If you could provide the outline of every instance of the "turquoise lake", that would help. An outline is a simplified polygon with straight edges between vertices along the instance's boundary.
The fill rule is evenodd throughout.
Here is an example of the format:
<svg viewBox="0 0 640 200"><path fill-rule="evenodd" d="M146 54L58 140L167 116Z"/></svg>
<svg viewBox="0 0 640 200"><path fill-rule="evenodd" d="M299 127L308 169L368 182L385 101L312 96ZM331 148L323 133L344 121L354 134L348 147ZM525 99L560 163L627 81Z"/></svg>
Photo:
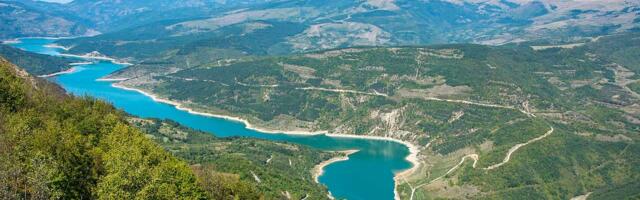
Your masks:
<svg viewBox="0 0 640 200"><path fill-rule="evenodd" d="M389 141L364 139L336 138L322 135L308 136L277 134L269 134L247 129L243 123L217 118L208 117L192 114L177 109L171 105L155 102L149 97L137 92L119 89L112 87L110 82L95 81L126 66L104 61L96 61L92 64L77 66L76 72L55 77L50 79L63 87L71 94L78 96L90 96L110 102L116 107L136 116L147 118L169 119L186 126L213 134L219 137L230 137L235 136L256 138L301 144L328 151L345 150L360 150L359 152L351 155L349 160L335 163L326 167L324 175L318 179L328 187L333 196L339 199L344 198L352 200L388 200L394 198L394 173L408 169L412 165L404 159L409 153L409 149L400 143ZM39 38L27 38L19 40L22 42L10 45L32 52L51 55L59 55L58 49L45 47L48 44L52 44L56 40Z"/></svg>

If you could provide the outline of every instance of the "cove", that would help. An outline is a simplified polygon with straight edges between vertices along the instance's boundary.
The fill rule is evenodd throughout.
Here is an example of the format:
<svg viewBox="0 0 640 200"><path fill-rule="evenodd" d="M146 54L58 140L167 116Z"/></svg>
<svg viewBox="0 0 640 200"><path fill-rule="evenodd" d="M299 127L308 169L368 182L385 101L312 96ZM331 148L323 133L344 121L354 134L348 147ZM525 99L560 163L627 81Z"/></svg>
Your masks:
<svg viewBox="0 0 640 200"><path fill-rule="evenodd" d="M207 132L219 137L248 137L276 141L296 143L327 151L360 150L349 156L349 160L334 163L324 168L324 174L319 177L319 182L326 185L334 197L340 199L344 198L352 200L385 200L394 199L394 173L408 169L413 165L405 159L410 153L408 147L397 142L382 140L354 138L332 137L324 135L293 135L264 133L249 129L242 123L224 119L193 114L179 109L172 105L157 102L141 93L112 87L111 82L102 82L96 80L125 67L109 61L93 61L93 64L77 65L75 73L65 74L49 79L64 88L68 93L78 96L89 96L110 102L116 107L130 114L145 118L169 119L191 128ZM10 45L29 51L37 53L60 56L59 49L47 47L55 42L55 39L37 38L24 38Z"/></svg>

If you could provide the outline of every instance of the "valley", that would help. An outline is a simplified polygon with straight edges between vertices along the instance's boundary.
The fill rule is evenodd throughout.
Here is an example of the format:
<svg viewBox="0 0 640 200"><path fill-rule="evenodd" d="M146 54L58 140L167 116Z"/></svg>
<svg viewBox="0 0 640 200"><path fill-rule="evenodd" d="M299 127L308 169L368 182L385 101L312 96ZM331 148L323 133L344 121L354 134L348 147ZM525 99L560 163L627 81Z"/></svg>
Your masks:
<svg viewBox="0 0 640 200"><path fill-rule="evenodd" d="M107 61L98 60L90 64L80 66L76 72L55 77L51 79L71 94L81 96L91 96L108 102L132 115L145 118L169 119L192 129L214 134L218 137L247 137L273 141L296 143L325 151L362 150L357 153L351 155L348 161L333 164L324 168L325 173L319 177L319 181L330 189L331 194L337 197L345 197L357 199L384 198L384 199L393 198L394 190L393 173L410 168L411 164L405 158L411 153L405 145L388 138L376 137L352 137L347 135L315 134L306 134L298 132L294 134L283 134L277 131L263 132L251 129L245 124L235 121L199 112L192 113L179 109L173 105L156 101L142 93L116 88L109 82L97 80L124 67L124 66ZM243 181L249 181L267 183L259 171L255 170L249 176L245 176ZM310 167L304 174L307 178L297 179L318 188L312 177L312 173ZM296 196L301 194L300 190L290 188L283 192ZM23 39L22 43L41 43L40 39ZM273 181L288 181L280 176L275 177ZM354 166L368 166L365 171ZM378 188L375 193L370 192L371 187ZM372 178L366 174L378 174ZM323 198L316 196L312 196L309 198ZM351 183L345 187L344 182Z"/></svg>
<svg viewBox="0 0 640 200"><path fill-rule="evenodd" d="M516 46L493 47L473 45L451 45L417 48L369 48L334 50L296 56L241 59L180 70L163 76L141 77L130 77L116 84L150 91L197 112L240 117L262 129L279 130L269 132L328 132L334 135L360 135L395 138L413 143L421 151L416 158L420 165L396 179L399 198L425 198L425 193L448 196L447 190L442 190L444 180L457 181L461 186L452 185L453 189L466 191L465 195L500 195L500 193L485 193L469 184L504 168L512 168L522 161L539 158L529 153L533 146L547 145L550 141L567 142L569 137L576 141L594 141L591 145L620 144L624 146L622 154L634 148L638 124L633 120L637 114L632 108L637 99L627 90L611 90L619 96L605 101L602 96L582 92L584 87L604 90L617 85L616 73L607 74L596 71L621 71L607 65L616 53L596 54L605 45L612 45L637 36L630 34L604 37L593 43L570 49L530 50ZM581 75L580 80L590 80L610 77L610 83L595 81L591 84L568 88L564 84L571 81L575 75L565 75L559 80L548 78L566 73L561 63L578 63L592 73ZM511 52L513 48L526 55L549 57L549 54L569 54L574 56L557 56L560 61L548 60L543 63L519 63L504 70L511 59L523 59ZM625 125L621 132L607 131L612 123L594 122L593 109L599 112L623 113L619 122ZM584 107L584 103L568 101L550 101L549 95L561 95L565 98L581 97L586 102L613 102ZM467 67L467 71L477 71L475 67L494 69L494 74L466 73L459 67ZM606 160L615 150L608 147L594 154ZM438 93L437 88L464 88L455 93ZM235 99L214 100L218 93L224 98L228 92L236 95ZM634 79L635 68L626 69L624 77ZM540 89L534 84L544 84L561 92ZM410 69L403 71L402 65L388 65L384 63L409 63ZM634 170L626 164L610 170ZM284 111L267 115L258 109ZM208 94L205 101L198 101L198 94ZM589 115L589 122L574 116ZM304 115L305 112L320 113L316 117ZM337 108L342 112L330 112L322 110ZM585 174L586 177L607 176L599 174ZM501 176L489 176L498 183ZM295 108L300 110L287 111L278 108ZM618 161L625 163L634 159L628 158ZM616 62L634 62L622 58ZM545 62L556 63L551 69ZM560 118L549 113L563 113ZM469 52L485 52L479 56ZM300 99L298 107L292 99ZM312 101L323 100L324 105ZM490 77L491 82L480 82ZM185 95L188 99L181 99L179 95ZM489 174L476 173L487 170ZM596 166L586 163L583 167ZM194 93L188 91L211 91ZM531 74L540 74L535 79ZM631 182L635 177L626 177ZM531 195L537 190L528 190ZM597 159L588 162L599 163ZM370 59L357 59L364 56ZM584 131L590 134L583 136Z"/></svg>
<svg viewBox="0 0 640 200"><path fill-rule="evenodd" d="M519 164L528 160L546 160L535 152L541 147L556 143L583 142L586 147L572 147L580 149L599 145L604 149L590 153L598 157L580 165L568 166L591 168L604 160L617 158L623 165L602 172L573 176L560 176L560 181L575 178L604 178L614 171L633 171L634 159L618 157L616 152L626 155L629 149L635 149L638 129L636 104L638 100L633 93L621 86L619 69L610 67L612 62L635 62L614 56L619 52L630 52L624 49L603 53L601 49L626 41L625 48L636 48L629 41L637 34L624 34L604 37L584 45L565 49L557 48L534 50L526 44L498 46L460 45L441 45L426 47L388 48L357 48L324 51L300 55L237 59L140 77L130 77L116 84L154 93L197 111L241 118L261 129L272 130L294 130L304 132L327 132L337 135L359 135L396 138L416 145L420 151L418 155L419 169L396 180L400 198L424 199L426 194L450 198L449 190L462 190L467 197L490 195L494 198L506 198L514 193L494 193L494 186L473 185L487 176L497 184L517 172L499 173L517 167L533 170L549 170L544 167ZM561 188L574 190L577 197L584 189L594 193L598 184L576 188L539 177L541 184L550 184ZM623 70L628 78L634 77L637 65L631 64ZM546 189L531 186L525 191L529 194L545 193ZM555 159L565 160L582 154L553 154ZM617 181L622 184L637 178L632 176ZM606 91L612 93L609 97L598 95ZM543 198L568 198L572 196L555 197L547 196ZM559 153L569 149L555 149ZM140 70L134 66L127 70Z"/></svg>
<svg viewBox="0 0 640 200"><path fill-rule="evenodd" d="M626 0L596 1L562 0L247 0L232 1L204 0L173 1L169 0L76 0L66 3L52 3L35 0L0 0L0 41L0 142L0 176L11 181L0 184L0 196L11 199L32 198L93 199L382 199L640 199L640 3Z"/></svg>

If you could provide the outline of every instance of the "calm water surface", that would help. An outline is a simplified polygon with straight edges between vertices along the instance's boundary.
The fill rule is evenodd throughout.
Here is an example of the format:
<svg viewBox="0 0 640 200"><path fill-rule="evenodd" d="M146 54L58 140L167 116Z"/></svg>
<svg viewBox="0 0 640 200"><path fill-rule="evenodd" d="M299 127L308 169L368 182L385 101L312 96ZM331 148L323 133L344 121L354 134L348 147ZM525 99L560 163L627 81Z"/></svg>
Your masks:
<svg viewBox="0 0 640 200"><path fill-rule="evenodd" d="M334 197L355 200L388 200L394 198L394 172L402 171L411 167L410 163L404 159L409 153L408 148L399 143L388 141L361 139L335 138L322 135L314 136L300 136L280 134L269 134L247 129L244 124L228 120L191 114L177 109L171 105L155 102L150 98L137 92L124 90L112 87L110 82L100 82L96 80L124 67L110 62L96 62L93 64L78 66L75 73L62 75L51 79L66 89L69 93L79 96L87 95L111 102L118 108L138 117L169 119L191 128L211 133L219 137L239 136L297 143L328 151L357 149L359 152L351 155L349 160L332 164L326 167L324 175L319 178L320 182L326 185ZM59 55L58 49L45 47L55 41L51 39L29 38L21 39L22 43L10 45L32 52L53 55Z"/></svg>

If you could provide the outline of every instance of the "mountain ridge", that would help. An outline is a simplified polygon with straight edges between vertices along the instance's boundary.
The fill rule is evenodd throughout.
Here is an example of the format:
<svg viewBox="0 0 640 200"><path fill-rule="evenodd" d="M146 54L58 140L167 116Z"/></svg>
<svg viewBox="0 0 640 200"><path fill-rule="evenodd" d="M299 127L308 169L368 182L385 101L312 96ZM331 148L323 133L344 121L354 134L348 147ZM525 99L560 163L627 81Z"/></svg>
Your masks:
<svg viewBox="0 0 640 200"><path fill-rule="evenodd" d="M0 1L0 20L4 22L0 26L0 39L9 39L23 37L48 36L51 37L62 37L88 35L95 35L95 32L80 20L71 15L63 14L62 13L38 8L23 2L13 1L10 0L6 1Z"/></svg>
<svg viewBox="0 0 640 200"><path fill-rule="evenodd" d="M91 48L115 57L132 57L136 60L163 57L175 50L188 49L198 45L216 49L224 49L241 52L248 55L273 55L310 52L320 50L360 46L394 46L457 43L501 44L536 40L569 41L576 38L637 31L640 21L640 4L621 0L610 2L591 1L587 2L563 1L474 1L462 3L455 1L409 1L405 0L385 1L334 1L330 2L289 0L272 2L235 9L231 9L207 16L160 21L144 25L135 26L88 39L69 40L61 41L62 44L71 48L72 53L85 53ZM138 55L130 49L143 49L138 42L143 42L151 48L156 49L155 54ZM143 39L132 36L131 32L149 36ZM262 43L252 44L257 41Z"/></svg>

